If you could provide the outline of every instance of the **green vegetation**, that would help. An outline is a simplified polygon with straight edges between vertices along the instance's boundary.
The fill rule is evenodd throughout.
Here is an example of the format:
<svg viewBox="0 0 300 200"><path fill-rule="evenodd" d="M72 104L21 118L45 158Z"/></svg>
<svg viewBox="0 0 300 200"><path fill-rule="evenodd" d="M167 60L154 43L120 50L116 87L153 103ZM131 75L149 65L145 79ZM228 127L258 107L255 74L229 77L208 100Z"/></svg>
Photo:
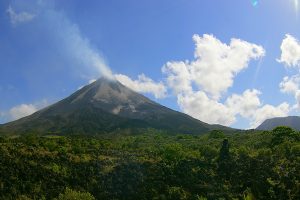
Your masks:
<svg viewBox="0 0 300 200"><path fill-rule="evenodd" d="M250 131L242 133L226 134L219 131L213 131L207 134L198 136L192 135L170 135L151 130L139 135L105 135L94 137L75 136L71 137L56 136L40 137L33 135L26 135L12 138L6 137L0 137L0 199L10 200L28 200L33 199L66 200L121 199L119 200L132 199L180 200L188 199L192 200L217 199L242 199L246 200L263 199L300 199L300 133L286 127L279 127L271 131Z"/></svg>
<svg viewBox="0 0 300 200"><path fill-rule="evenodd" d="M95 199L90 193L86 192L80 192L74 191L68 188L67 187L64 193L59 195L58 199L54 199L57 200L95 200Z"/></svg>

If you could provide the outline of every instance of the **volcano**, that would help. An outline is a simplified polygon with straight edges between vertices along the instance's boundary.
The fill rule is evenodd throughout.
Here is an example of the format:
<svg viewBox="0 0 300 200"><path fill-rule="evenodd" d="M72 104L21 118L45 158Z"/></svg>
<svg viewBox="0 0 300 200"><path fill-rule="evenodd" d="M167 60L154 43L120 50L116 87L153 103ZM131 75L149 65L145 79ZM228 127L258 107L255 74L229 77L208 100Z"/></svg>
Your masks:
<svg viewBox="0 0 300 200"><path fill-rule="evenodd" d="M0 127L0 133L5 134L14 134L33 133L45 135L50 134L100 134L116 132L129 132L133 133L150 128L166 131L172 133L197 134L205 133L211 130L217 129L222 130L231 130L229 128L218 125L210 125L180 112L175 111L159 104L136 92L123 85L119 82L115 80L110 80L105 78L101 78L96 81L86 86L64 99L31 115L9 123L5 124Z"/></svg>

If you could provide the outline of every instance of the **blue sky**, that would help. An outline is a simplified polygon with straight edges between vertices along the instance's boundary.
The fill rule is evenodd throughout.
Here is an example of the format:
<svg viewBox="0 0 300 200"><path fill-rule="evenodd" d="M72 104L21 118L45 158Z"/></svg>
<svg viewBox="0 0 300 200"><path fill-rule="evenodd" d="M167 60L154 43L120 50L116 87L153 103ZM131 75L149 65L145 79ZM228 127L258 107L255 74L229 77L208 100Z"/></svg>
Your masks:
<svg viewBox="0 0 300 200"><path fill-rule="evenodd" d="M1 0L0 5L0 123L4 123L27 115L41 108L68 96L82 86L104 74L113 74L118 80L135 90L168 107L185 112L203 121L241 128L254 127L267 118L290 115L299 115L300 89L299 71L300 67L300 7L295 0L260 0L255 7L252 0L233 0L221 1L199 0L127 0L95 1L66 0L62 1L40 0ZM176 72L179 65L187 73Z"/></svg>

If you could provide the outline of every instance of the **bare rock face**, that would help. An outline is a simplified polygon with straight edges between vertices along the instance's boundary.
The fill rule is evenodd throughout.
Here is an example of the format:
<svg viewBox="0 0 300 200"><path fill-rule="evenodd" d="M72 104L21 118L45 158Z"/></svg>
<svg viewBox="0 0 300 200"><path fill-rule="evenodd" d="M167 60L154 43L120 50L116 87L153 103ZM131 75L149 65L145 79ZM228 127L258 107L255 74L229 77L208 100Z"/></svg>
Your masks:
<svg viewBox="0 0 300 200"><path fill-rule="evenodd" d="M210 125L195 119L185 114L169 109L126 87L116 80L110 80L101 78L77 91L70 96L27 117L5 124L0 127L0 133L7 134L37 133L40 134L99 134L111 132L124 129L134 131L138 129L149 128L164 130L175 133L182 133L201 134L213 129L221 129L228 130L229 128L216 125Z"/></svg>

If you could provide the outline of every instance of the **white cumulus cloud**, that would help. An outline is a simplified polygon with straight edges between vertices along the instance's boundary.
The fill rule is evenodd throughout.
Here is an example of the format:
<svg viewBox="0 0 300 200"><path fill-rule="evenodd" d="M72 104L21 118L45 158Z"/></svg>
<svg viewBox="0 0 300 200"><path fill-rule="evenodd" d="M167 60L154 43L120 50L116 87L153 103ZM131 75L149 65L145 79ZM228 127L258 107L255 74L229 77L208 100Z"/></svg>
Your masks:
<svg viewBox="0 0 300 200"><path fill-rule="evenodd" d="M191 83L192 81L199 91L200 90L205 91L207 95L215 99L219 99L226 90L233 85L234 77L241 71L247 68L251 59L259 59L265 55L265 50L261 46L238 39L233 38L229 45L222 42L212 35L204 34L203 37L196 35L192 36L196 46L194 54L195 60L190 62L189 61L181 62L169 62L163 67L162 71L167 75L167 79L169 86L173 88L175 92L191 90Z"/></svg>
<svg viewBox="0 0 300 200"><path fill-rule="evenodd" d="M133 80L127 76L122 74L116 74L115 77L119 82L137 92L154 94L155 98L163 98L165 97L167 92L167 88L165 86L162 82L155 82L151 79L147 77L143 74L139 75L137 80Z"/></svg>
<svg viewBox="0 0 300 200"><path fill-rule="evenodd" d="M285 102L277 106L267 105L262 104L260 100L259 96L261 92L257 90L248 90L250 89L244 91L241 95L233 94L226 99L225 103L219 102L214 99L208 97L205 92L201 91L194 92L186 94L179 94L177 98L178 98L178 103L182 111L202 121L212 124L220 124L224 125L229 126L236 122L238 115L249 120L250 120L249 128L255 128L259 125L265 120L269 118L287 116L290 110L289 104Z"/></svg>
<svg viewBox="0 0 300 200"><path fill-rule="evenodd" d="M250 120L250 128L255 128L261 124L261 123L267 119L275 117L282 117L287 116L290 110L290 107L288 103L284 102L277 106L270 105L268 104L264 105L260 100L259 95L261 95L261 92L255 89L251 90L247 89L249 90L244 91L242 95L233 94L233 95L228 98L227 99L225 104L235 115L239 115L245 118Z"/></svg>
<svg viewBox="0 0 300 200"><path fill-rule="evenodd" d="M261 102L259 98L259 96L261 93L260 91L253 89L255 90L251 90L247 89L248 90L244 91L242 95L234 94L227 98L225 104L235 115L238 114L245 118L251 118L255 113L257 109L261 106Z"/></svg>
<svg viewBox="0 0 300 200"><path fill-rule="evenodd" d="M286 117L290 111L290 107L288 103L286 102L284 102L276 107L268 104L256 110L255 111L253 118L253 119L250 125L252 128L256 128L258 126L264 121L267 119L273 118L276 117Z"/></svg>
<svg viewBox="0 0 300 200"><path fill-rule="evenodd" d="M233 94L226 98L224 96L227 90L233 85L235 76L248 67L250 61L260 59L265 55L265 51L262 46L251 43L235 38L231 39L230 44L223 43L218 39L212 35L204 34L202 37L194 34L193 39L196 46L193 61L176 61L168 62L163 66L162 71L166 76L166 81L168 86L177 97L177 102L182 111L202 121L213 124L220 124L229 126L235 123L238 115L250 121L249 127L253 128L256 125L269 117L280 116L286 115L289 110L289 105L285 103L278 106L264 105L260 100L259 96L261 92L255 89L247 89L241 94ZM260 115L256 114L260 111Z"/></svg>
<svg viewBox="0 0 300 200"><path fill-rule="evenodd" d="M213 99L211 99L207 96L205 92L201 91L196 91L198 92L193 92L185 94L180 94L177 96L177 100L178 104L183 112L190 115L195 118L210 124L216 124L229 125L233 124L236 120L234 112L229 108L225 105Z"/></svg>
<svg viewBox="0 0 300 200"><path fill-rule="evenodd" d="M10 5L6 11L8 13L10 20L11 24L16 25L20 23L23 23L28 22L35 18L35 15L31 13L25 12L25 11L17 13Z"/></svg>
<svg viewBox="0 0 300 200"><path fill-rule="evenodd" d="M31 104L20 104L13 107L6 111L0 112L0 117L2 120L3 121L8 122L6 121L11 121L19 119L27 116L32 114L41 109L49 105L49 102L45 99L42 100Z"/></svg>
<svg viewBox="0 0 300 200"><path fill-rule="evenodd" d="M300 42L294 37L288 34L287 34L285 38L283 40L281 46L281 58L277 61L283 63L285 66L300 69ZM300 109L300 73L298 70L295 75L289 76L285 76L279 85L280 87L281 92L295 96L296 104L294 107Z"/></svg>
<svg viewBox="0 0 300 200"><path fill-rule="evenodd" d="M265 55L265 50L261 46L244 41L239 39L233 38L229 45L223 43L212 35L206 35L206 34L201 37L198 35L193 36L196 45L195 56L195 61L191 63L191 73L196 84L209 94L213 95L213 97L219 97L221 93L227 91L228 88L232 86L234 77L242 70L248 67L249 61L252 59L257 59Z"/></svg>
<svg viewBox="0 0 300 200"><path fill-rule="evenodd" d="M287 116L290 110L290 107L288 103L284 102L277 106L275 106L267 104L264 105L260 100L259 95L261 95L261 92L255 89L251 90L250 91L249 89L244 91L242 95L240 95L234 94L227 98L225 104L234 114L235 115L239 115L242 117L250 120L250 128L255 128L261 124L261 123L267 119L275 117L282 117Z"/></svg>
<svg viewBox="0 0 300 200"><path fill-rule="evenodd" d="M295 75L291 77L286 76L284 77L282 82L280 84L280 88L281 92L289 94L291 94L295 95L299 89L300 85L300 73L299 75Z"/></svg>
<svg viewBox="0 0 300 200"><path fill-rule="evenodd" d="M38 110L33 104L22 104L17 106L16 106L10 109L8 114L9 114L11 120L16 120L21 118L32 114Z"/></svg>
<svg viewBox="0 0 300 200"><path fill-rule="evenodd" d="M284 64L288 67L300 67L300 42L294 37L288 34L286 34L285 38L283 39L280 49L281 47L281 55L280 59L277 59L277 61Z"/></svg>
<svg viewBox="0 0 300 200"><path fill-rule="evenodd" d="M190 71L188 62L168 62L162 67L162 72L167 75L166 81L167 81L168 86L172 89L175 94L191 92L192 90L191 81L192 81L191 77L191 73Z"/></svg>
<svg viewBox="0 0 300 200"><path fill-rule="evenodd" d="M288 76L284 77L282 81L279 86L280 86L280 91L283 93L289 94L294 96L296 101L295 109L296 108L300 109L300 74L299 74L289 77Z"/></svg>

